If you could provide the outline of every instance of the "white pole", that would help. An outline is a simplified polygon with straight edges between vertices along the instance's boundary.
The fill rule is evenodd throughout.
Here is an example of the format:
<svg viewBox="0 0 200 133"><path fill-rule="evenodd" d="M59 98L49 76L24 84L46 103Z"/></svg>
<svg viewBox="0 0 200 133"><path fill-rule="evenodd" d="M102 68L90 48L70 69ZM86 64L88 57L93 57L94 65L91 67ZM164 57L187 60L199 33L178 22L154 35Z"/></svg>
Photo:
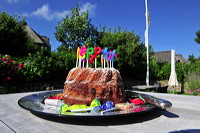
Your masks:
<svg viewBox="0 0 200 133"><path fill-rule="evenodd" d="M177 75L176 76L175 65L175 61L176 63L175 58L175 50L171 50L171 72L170 77L168 83L169 86L173 88L173 93L174 91L174 87L177 86L178 86Z"/></svg>
<svg viewBox="0 0 200 133"><path fill-rule="evenodd" d="M148 87L149 85L149 53L148 38L148 26L149 28L148 19L148 9L147 0L145 0L146 14L145 13L146 19L146 23L145 38L145 44L147 51L147 68L146 79L146 83Z"/></svg>

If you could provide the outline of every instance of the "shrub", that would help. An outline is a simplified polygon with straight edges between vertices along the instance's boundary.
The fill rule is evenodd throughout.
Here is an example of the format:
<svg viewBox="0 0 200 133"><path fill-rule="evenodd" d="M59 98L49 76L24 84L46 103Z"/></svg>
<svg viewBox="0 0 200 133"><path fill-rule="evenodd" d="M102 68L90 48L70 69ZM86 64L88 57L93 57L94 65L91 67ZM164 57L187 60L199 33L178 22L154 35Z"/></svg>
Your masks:
<svg viewBox="0 0 200 133"><path fill-rule="evenodd" d="M187 78L188 82L188 90L190 90L186 92L189 93L190 93L194 95L200 95L200 76L195 73L191 73L187 75L189 76Z"/></svg>
<svg viewBox="0 0 200 133"><path fill-rule="evenodd" d="M17 78L18 76L18 72L22 70L27 63L23 63L17 60L16 61L14 57L11 57L7 55L5 56L1 56L0 65L1 70L0 71L1 71L1 75L0 82L4 84L6 84L11 80L13 80Z"/></svg>
<svg viewBox="0 0 200 133"><path fill-rule="evenodd" d="M9 93L27 91L33 90L33 86L38 87L40 91L44 85L48 87L49 86L63 86L64 81L67 75L69 70L73 68L75 65L76 55L73 51L69 52L64 51L58 52L52 52L48 51L43 48L39 51L34 54L30 54L28 55L30 56L21 58L17 57L5 56L1 56L0 65L0 70L1 74L0 81L0 93Z"/></svg>
<svg viewBox="0 0 200 133"><path fill-rule="evenodd" d="M75 63L75 54L68 52L52 52L48 51L43 48L38 52L34 54L29 54L29 56L25 58L26 62L28 62L28 63L23 70L21 74L26 81L35 81L39 80L44 81L49 81L63 79L67 76L68 71L75 66L74 61Z"/></svg>

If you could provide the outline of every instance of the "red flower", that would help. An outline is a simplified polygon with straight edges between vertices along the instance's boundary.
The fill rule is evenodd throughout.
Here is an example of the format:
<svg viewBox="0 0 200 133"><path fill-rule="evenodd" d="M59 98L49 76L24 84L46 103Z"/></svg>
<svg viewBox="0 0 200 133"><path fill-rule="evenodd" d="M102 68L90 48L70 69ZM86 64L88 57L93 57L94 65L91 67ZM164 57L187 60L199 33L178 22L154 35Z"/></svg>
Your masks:
<svg viewBox="0 0 200 133"><path fill-rule="evenodd" d="M8 59L10 58L6 57L0 60L4 61Z"/></svg>
<svg viewBox="0 0 200 133"><path fill-rule="evenodd" d="M200 89L197 89L195 90L200 92Z"/></svg>
<svg viewBox="0 0 200 133"><path fill-rule="evenodd" d="M11 80L11 77L6 77L7 80Z"/></svg>
<svg viewBox="0 0 200 133"><path fill-rule="evenodd" d="M22 63L18 65L21 67L25 65Z"/></svg>

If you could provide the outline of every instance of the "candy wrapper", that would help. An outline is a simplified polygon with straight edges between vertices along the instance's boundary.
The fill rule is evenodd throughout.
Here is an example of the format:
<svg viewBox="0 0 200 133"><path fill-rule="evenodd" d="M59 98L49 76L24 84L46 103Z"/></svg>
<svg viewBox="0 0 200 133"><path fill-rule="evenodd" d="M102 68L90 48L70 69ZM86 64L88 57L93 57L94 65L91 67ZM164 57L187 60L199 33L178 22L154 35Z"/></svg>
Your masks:
<svg viewBox="0 0 200 133"><path fill-rule="evenodd" d="M51 99L45 99L44 101L45 105L49 106L47 105L54 106L59 106L59 108L62 104L62 101L61 100Z"/></svg>
<svg viewBox="0 0 200 133"><path fill-rule="evenodd" d="M135 107L135 104L133 103L119 103L114 106L119 108L119 110L125 110Z"/></svg>
<svg viewBox="0 0 200 133"><path fill-rule="evenodd" d="M103 110L107 110L113 108L114 107L114 103L112 101L108 101L106 102L101 106L96 107L94 108L94 112L98 112L96 113L103 111Z"/></svg>
<svg viewBox="0 0 200 133"><path fill-rule="evenodd" d="M64 112L82 112L89 111L93 110L94 107L101 106L100 101L99 103L98 99L94 99L91 103L90 106L82 105L76 105L68 106L67 104L63 104L60 109L61 114L64 114Z"/></svg>
<svg viewBox="0 0 200 133"><path fill-rule="evenodd" d="M62 98L62 94L64 93L60 93L56 95L55 96L51 95L47 98L49 99L54 99L61 100Z"/></svg>

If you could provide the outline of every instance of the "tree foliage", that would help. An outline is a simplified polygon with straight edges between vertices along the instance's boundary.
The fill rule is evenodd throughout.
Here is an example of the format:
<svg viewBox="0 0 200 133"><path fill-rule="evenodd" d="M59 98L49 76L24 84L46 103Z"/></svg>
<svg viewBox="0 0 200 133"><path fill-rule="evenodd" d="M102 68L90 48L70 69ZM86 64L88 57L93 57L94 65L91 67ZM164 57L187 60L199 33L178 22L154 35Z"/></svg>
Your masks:
<svg viewBox="0 0 200 133"><path fill-rule="evenodd" d="M200 56L196 58L193 54L191 55L189 55L188 59L191 63L195 63L199 61L200 61Z"/></svg>
<svg viewBox="0 0 200 133"><path fill-rule="evenodd" d="M29 54L29 56L25 58L27 63L26 67L22 72L24 73L20 75L22 75L27 74L21 79L25 79L25 77L27 81L34 80L38 80L54 81L58 79L65 79L69 70L75 66L74 59L75 61L75 54L67 52L68 51L52 52L42 47L40 51L39 51L34 54Z"/></svg>
<svg viewBox="0 0 200 133"><path fill-rule="evenodd" d="M7 14L4 10L0 15L0 54L5 54L17 56L21 56L28 55L29 52L33 52L35 48L33 40L32 40L27 36L27 32L23 29L25 29L24 23L25 25L25 19L24 19L21 21L19 21L19 18L21 18L17 15L12 15L14 16Z"/></svg>
<svg viewBox="0 0 200 133"><path fill-rule="evenodd" d="M196 32L196 36L197 36L194 40L198 43L200 44L200 30Z"/></svg>
<svg viewBox="0 0 200 133"><path fill-rule="evenodd" d="M118 57L119 58L116 58L115 68L117 68L123 74L127 77L129 77L136 78L136 74L137 76L137 78L142 78L144 79L145 78L146 68L146 50L145 46L142 42L139 36L136 35L133 31L131 32L127 30L122 30L119 26L118 29L112 28L114 29L109 29L105 32L101 41L101 45L104 47L107 47L112 50L115 49L116 49Z"/></svg>
<svg viewBox="0 0 200 133"><path fill-rule="evenodd" d="M91 19L88 18L88 11L84 12L81 14L80 15L80 10L77 3L76 7L71 10L72 15L70 16L72 17L66 16L63 20L59 22L57 28L56 26L56 31L55 36L58 41L62 42L62 44L69 48L76 48L81 46L85 44L83 43L92 43L93 45L97 43L96 41L98 40L99 33L97 32L97 28L93 27L95 26L91 24Z"/></svg>

